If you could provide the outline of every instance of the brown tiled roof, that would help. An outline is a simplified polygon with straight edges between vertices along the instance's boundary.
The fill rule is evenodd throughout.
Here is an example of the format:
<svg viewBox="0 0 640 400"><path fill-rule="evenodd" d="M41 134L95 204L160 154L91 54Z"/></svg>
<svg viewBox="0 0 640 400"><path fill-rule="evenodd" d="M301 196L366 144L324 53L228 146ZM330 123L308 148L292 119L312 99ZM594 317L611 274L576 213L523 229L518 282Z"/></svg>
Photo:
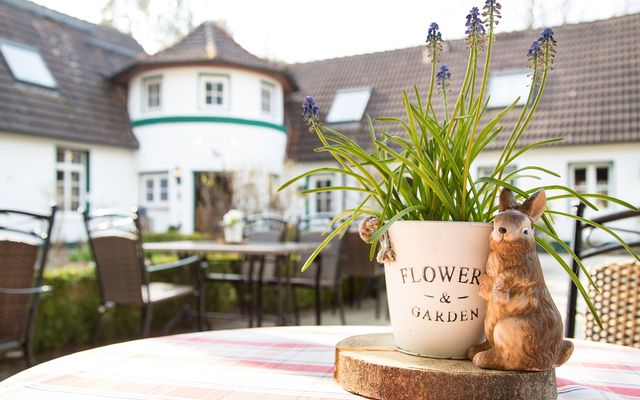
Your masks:
<svg viewBox="0 0 640 400"><path fill-rule="evenodd" d="M556 62L550 76L537 113L521 141L524 144L546 138L565 137L559 145L573 145L634 142L640 141L640 25L640 13L601 21L560 26L554 29L558 43ZM290 69L299 84L300 91L290 96L287 105L287 119L290 129L288 157L300 161L328 159L328 154L312 152L319 143L315 135L309 134L301 122L302 100L306 95L314 95L324 118L338 89L371 87L372 93L365 112L372 117L404 117L401 99L402 91L411 89L417 84L423 95L427 95L430 65L424 61L424 46L411 48L291 65ZM492 72L523 70L527 68L526 52L532 41L538 37L540 32L536 30L498 34L492 58ZM453 74L450 97L455 97L462 80L467 57L467 49L464 40L449 41L442 62L448 64ZM337 125L337 129L349 134L363 143L367 140L366 117L360 123ZM510 132L519 114L518 108L503 120L504 132ZM504 145L504 134L490 146L497 150ZM435 109L441 113L443 109L439 106Z"/></svg>
<svg viewBox="0 0 640 400"><path fill-rule="evenodd" d="M117 31L73 18L24 0L0 0L0 38L38 49L59 87L50 89L16 81L2 56L0 56L0 131L16 132L86 143L96 143L137 149L138 143L131 131L126 106L126 95L119 89L110 84L109 77L143 50L134 39Z"/></svg>
<svg viewBox="0 0 640 400"><path fill-rule="evenodd" d="M289 92L296 89L294 81L280 65L260 58L252 54L239 45L223 28L214 22L209 21L203 23L175 44L153 55L140 57L132 64L114 76L114 81L124 81L135 72L151 68L169 66L191 64L199 64L229 66L261 71L271 75L282 82L285 86L285 90Z"/></svg>

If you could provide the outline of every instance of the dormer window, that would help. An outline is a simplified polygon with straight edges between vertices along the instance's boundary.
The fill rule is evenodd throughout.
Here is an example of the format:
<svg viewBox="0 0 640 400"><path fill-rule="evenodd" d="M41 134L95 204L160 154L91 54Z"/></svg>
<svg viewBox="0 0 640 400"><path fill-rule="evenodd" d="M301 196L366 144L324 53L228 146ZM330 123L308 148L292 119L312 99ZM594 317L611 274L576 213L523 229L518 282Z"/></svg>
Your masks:
<svg viewBox="0 0 640 400"><path fill-rule="evenodd" d="M518 106L524 105L528 96L531 82L531 79L528 75L530 71L513 71L509 72L500 72L491 74L489 82L488 92L489 96L488 108L492 108L505 107L509 105L519 97Z"/></svg>
<svg viewBox="0 0 640 400"><path fill-rule="evenodd" d="M161 109L162 101L162 76L155 76L153 77L148 77L143 79L142 88L143 86L143 111L146 112L158 111Z"/></svg>
<svg viewBox="0 0 640 400"><path fill-rule="evenodd" d="M275 87L273 84L266 82L261 82L261 110L263 114L273 115L274 111L274 107L275 101L274 102L275 94Z"/></svg>
<svg viewBox="0 0 640 400"><path fill-rule="evenodd" d="M200 76L200 103L203 108L226 109L228 108L229 96L229 76L204 74Z"/></svg>
<svg viewBox="0 0 640 400"><path fill-rule="evenodd" d="M327 123L357 122L361 120L371 95L371 88L360 88L358 89L337 90L336 94L326 119Z"/></svg>
<svg viewBox="0 0 640 400"><path fill-rule="evenodd" d="M23 82L51 88L56 88L57 84L40 53L35 48L3 40L0 40L0 50L11 72L16 80Z"/></svg>

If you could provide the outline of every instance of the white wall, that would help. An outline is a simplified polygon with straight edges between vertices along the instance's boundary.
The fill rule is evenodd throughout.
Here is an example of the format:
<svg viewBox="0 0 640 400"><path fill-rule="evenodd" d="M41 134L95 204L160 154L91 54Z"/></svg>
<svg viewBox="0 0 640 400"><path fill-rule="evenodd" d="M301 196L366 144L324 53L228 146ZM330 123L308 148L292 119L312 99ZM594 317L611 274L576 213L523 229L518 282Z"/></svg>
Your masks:
<svg viewBox="0 0 640 400"><path fill-rule="evenodd" d="M129 114L132 121L145 118L176 116L210 115L231 117L257 120L279 124L283 124L283 110L284 106L282 85L270 77L255 72L225 68L200 66L202 67L182 67L166 68L148 71L133 78L129 83L128 104ZM215 110L203 108L200 104L199 74L216 74L228 76L230 88L230 102L227 110ZM145 77L162 76L162 105L160 111L148 112L143 112L141 92L142 82ZM261 81L273 84L276 90L273 115L264 114L261 110Z"/></svg>
<svg viewBox="0 0 640 400"><path fill-rule="evenodd" d="M56 148L61 147L77 149L89 152L89 161L90 187L89 200L93 209L105 207L127 209L137 204L136 180L134 158L135 150L112 148L103 146L75 143L12 133L0 132L0 208L13 208L36 212L47 213L50 204L56 201ZM54 240L72 242L84 239L85 235L81 217L76 212L59 212L54 229Z"/></svg>
<svg viewBox="0 0 640 400"><path fill-rule="evenodd" d="M516 182L516 186L526 189L534 187L558 184L569 186L569 164L574 163L612 163L610 181L611 195L624 200L636 206L640 206L640 143L625 144L560 147L537 149L525 154L518 159L516 167L520 168L527 165L535 165L544 167L560 174L559 178L539 173L541 180L527 179L520 179ZM283 175L283 179L288 179L302 172L323 166L329 166L336 167L335 163L329 161L318 163L292 163L288 165ZM559 217L556 221L557 231L561 238L567 241L571 241L574 227L574 221L570 219ZM479 166L494 166L499 156L499 152L488 152L479 156L471 170L475 175ZM574 211L568 199L560 199L549 204L554 210L573 213ZM290 213L300 215L304 213L304 200L301 196L291 203ZM640 230L640 219L616 225ZM357 200L353 194L347 194L346 203L348 207L353 207ZM607 209L599 213L606 213L623 210L621 206L612 205ZM587 210L586 215L591 216L598 215L598 212ZM552 196L555 192L549 191L547 195ZM297 187L305 183L302 179Z"/></svg>
<svg viewBox="0 0 640 400"><path fill-rule="evenodd" d="M183 232L193 232L193 220L194 190L193 173L203 171L236 171L257 170L270 174L280 175L282 171L287 134L273 129L233 124L183 123L167 123L141 126L133 129L140 143L136 167L137 173L156 172L168 172L170 176L170 198L166 208L149 208L149 216L154 219L153 230L164 231L171 225L180 225ZM177 168L181 171L182 177L180 186L172 176L172 172Z"/></svg>
<svg viewBox="0 0 640 400"><path fill-rule="evenodd" d="M238 121L234 123L213 121L195 122L173 122L166 120L158 123L136 126L134 132L140 143L140 150L137 155L136 170L138 174L158 172L169 174L169 202L160 206L151 206L147 208L153 231L164 231L170 226L180 226L183 233L193 232L194 212L194 172L259 170L266 175L281 175L287 140L286 133L271 126L257 126ZM276 81L265 75L248 71L203 66L166 68L146 72L133 78L129 85L128 109L132 121L159 118L205 116L234 118L282 126L284 119L283 87ZM223 109L203 108L201 102L200 74L215 74L229 76L229 105ZM142 100L142 85L144 78L153 76L162 76L161 110L143 113ZM272 114L267 115L261 111L261 82L271 83L275 88ZM180 185L173 176L173 172L178 169L182 176Z"/></svg>

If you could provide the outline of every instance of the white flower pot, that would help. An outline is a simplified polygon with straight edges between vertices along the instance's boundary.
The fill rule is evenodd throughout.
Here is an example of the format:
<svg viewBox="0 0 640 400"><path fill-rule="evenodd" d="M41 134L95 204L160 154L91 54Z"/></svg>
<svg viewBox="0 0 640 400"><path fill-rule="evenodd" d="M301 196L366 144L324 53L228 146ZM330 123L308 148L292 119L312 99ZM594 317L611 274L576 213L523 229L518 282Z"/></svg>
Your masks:
<svg viewBox="0 0 640 400"><path fill-rule="evenodd" d="M489 238L493 224L483 223L420 221L397 221L388 230L389 238L395 252L396 262L385 264L385 274L390 316L395 344L398 350L410 354L438 358L465 359L468 347L484 342L484 320L486 303L478 294L480 275L484 273L489 250Z"/></svg>
<svg viewBox="0 0 640 400"><path fill-rule="evenodd" d="M235 223L237 224L229 225L224 227L224 236L225 242L230 243L238 243L242 242L243 238L243 227L241 223Z"/></svg>

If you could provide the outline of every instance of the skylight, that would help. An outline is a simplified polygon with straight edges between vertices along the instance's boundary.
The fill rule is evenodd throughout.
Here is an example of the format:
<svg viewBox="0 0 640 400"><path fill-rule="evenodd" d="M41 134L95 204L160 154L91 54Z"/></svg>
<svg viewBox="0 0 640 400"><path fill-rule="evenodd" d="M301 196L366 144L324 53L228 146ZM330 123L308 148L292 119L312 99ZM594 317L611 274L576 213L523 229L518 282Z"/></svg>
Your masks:
<svg viewBox="0 0 640 400"><path fill-rule="evenodd" d="M501 107L505 107L511 104L519 96L520 98L517 105L524 105L530 89L531 79L528 75L530 71L514 71L510 72L502 72L491 74L489 82L489 101L488 108Z"/></svg>
<svg viewBox="0 0 640 400"><path fill-rule="evenodd" d="M360 88L358 89L337 90L336 94L328 114L326 120L329 123L352 122L361 120L369 100L371 93L371 88Z"/></svg>
<svg viewBox="0 0 640 400"><path fill-rule="evenodd" d="M5 41L0 41L0 50L15 79L21 81L51 88L55 88L57 84L40 54L36 49L29 47Z"/></svg>

